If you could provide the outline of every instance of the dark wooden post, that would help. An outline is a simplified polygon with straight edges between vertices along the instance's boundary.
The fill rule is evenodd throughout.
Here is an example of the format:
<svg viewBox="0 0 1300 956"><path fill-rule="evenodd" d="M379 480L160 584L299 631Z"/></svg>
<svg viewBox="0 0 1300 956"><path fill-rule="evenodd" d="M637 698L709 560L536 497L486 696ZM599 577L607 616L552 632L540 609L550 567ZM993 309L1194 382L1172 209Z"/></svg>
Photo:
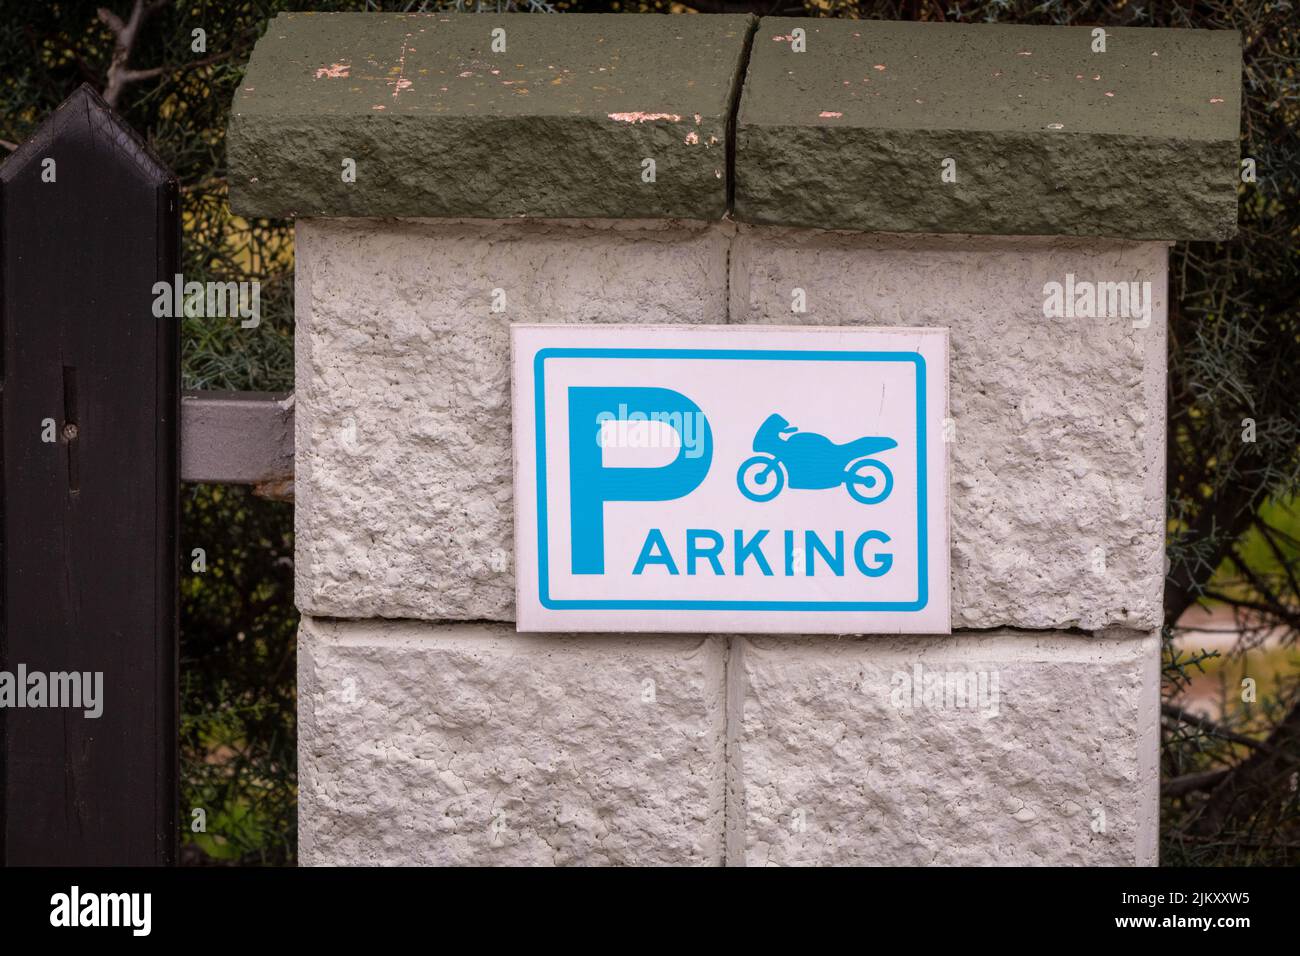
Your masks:
<svg viewBox="0 0 1300 956"><path fill-rule="evenodd" d="M0 322L3 334L2 492L0 662L5 673L103 672L102 717L88 719L79 708L6 707L0 711L0 773L4 774L0 855L7 864L161 864L173 860L177 825L177 642L179 350L177 320L153 316L153 286L178 272L179 232L177 189L173 175L90 87L81 87L0 168Z"/></svg>

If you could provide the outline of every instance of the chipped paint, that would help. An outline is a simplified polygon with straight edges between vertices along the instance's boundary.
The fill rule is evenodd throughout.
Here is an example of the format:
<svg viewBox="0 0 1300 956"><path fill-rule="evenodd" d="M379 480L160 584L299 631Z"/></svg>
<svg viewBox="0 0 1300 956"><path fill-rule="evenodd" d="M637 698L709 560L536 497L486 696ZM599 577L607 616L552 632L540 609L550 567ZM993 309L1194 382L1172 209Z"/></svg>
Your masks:
<svg viewBox="0 0 1300 956"><path fill-rule="evenodd" d="M408 88L412 85L411 81L404 76L405 66L405 61L408 50L408 41L414 35L408 32L403 40L396 70L397 78L394 84L393 97L396 98L404 90Z"/></svg>
<svg viewBox="0 0 1300 956"><path fill-rule="evenodd" d="M350 64L346 63L335 63L330 66L318 68L315 72L315 79L328 78L347 78L350 74Z"/></svg>
<svg viewBox="0 0 1300 956"><path fill-rule="evenodd" d="M1229 154L1231 109L1196 110L1195 104L1235 106L1234 80L1237 55L1228 37L1177 30L1121 33L1129 49L1093 57L1074 33L1041 28L826 21L809 48L813 60L786 56L767 31L801 24L797 19L762 20L759 30L770 38L752 49L738 120L741 143L736 208L756 221L872 231L889 223L919 224L902 200L857 205L859 177L837 180L834 170L821 170L827 156L851 155L858 147L878 156L932 136L950 154L972 133L1005 149L1045 133L1072 132L1039 145L1113 158L1118 169L1131 159L1109 138L1117 133L1175 144L1213 140L1219 156ZM1006 198L1006 209L1040 229L1059 229L1062 219L1079 218L1065 231L1097 236L1115 225L1098 225L1109 213L1086 201L1083 192L1105 184L1105 172L1051 168L1050 164L1029 174L1050 186L1061 205L1053 220L1027 202ZM1179 192L1172 175L1162 175L1162 201L1176 212L1167 214L1137 201L1124 215L1175 230L1226 230L1231 216L1196 208L1207 196L1200 189ZM976 207L951 206L940 200L925 213L941 221L980 225ZM1140 47L1155 38L1170 44L1169 65L1142 66ZM807 196L834 196L836 201L801 200L797 217L775 196L815 181ZM887 162L866 174L873 184L903 182L902 164ZM1205 160L1198 152L1195 158L1167 156L1182 174ZM1222 181L1216 181L1214 199L1220 210L1232 199ZM1129 179L1114 188L1138 196L1142 188ZM1165 59L1165 50L1148 46L1147 59ZM1042 51L1016 44L1028 38L1042 43ZM844 108L817 105L817 100L838 100ZM1071 121L1044 119L1057 109ZM1228 94L1208 91L1216 83L1228 86ZM979 175L994 181L997 174L981 168ZM1094 96L1085 90L1090 80L1099 88ZM790 142L791 129L800 130L797 145ZM1056 189L1053 176L1070 185Z"/></svg>
<svg viewBox="0 0 1300 956"><path fill-rule="evenodd" d="M680 122L681 118L680 114L642 112L635 111L633 112L616 112L607 114L610 119L620 122L637 124L651 121L664 120L675 122Z"/></svg>
<svg viewBox="0 0 1300 956"><path fill-rule="evenodd" d="M688 145L695 145L699 143L699 136L696 131L692 130L687 135L684 142Z"/></svg>

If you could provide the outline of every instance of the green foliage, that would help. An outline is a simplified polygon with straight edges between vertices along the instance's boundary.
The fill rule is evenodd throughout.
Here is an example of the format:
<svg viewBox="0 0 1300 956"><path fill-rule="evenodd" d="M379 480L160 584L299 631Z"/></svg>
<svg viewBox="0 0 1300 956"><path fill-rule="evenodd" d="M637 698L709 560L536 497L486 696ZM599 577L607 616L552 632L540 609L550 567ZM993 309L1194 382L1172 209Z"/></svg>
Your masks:
<svg viewBox="0 0 1300 956"><path fill-rule="evenodd" d="M1163 784L1161 860L1167 866L1245 865L1293 866L1300 857L1300 845L1296 841L1296 821L1300 811L1300 796L1295 785L1294 738L1278 747L1278 732L1292 716L1297 692L1297 661L1293 655L1252 651L1223 658L1219 651L1188 651L1171 641L1165 660L1165 674L1172 696L1177 696L1193 677L1213 670L1218 685L1217 714L1213 720L1195 714L1166 720L1160 765ZM1278 757L1258 785L1253 780L1236 790L1235 796L1250 812L1225 814L1210 827L1197 826L1219 786L1232 786L1232 776L1245 767L1257 766L1266 746ZM1276 690L1251 703L1242 700L1241 683L1247 676ZM1180 781L1196 786L1180 793ZM1255 790L1262 790L1264 799L1258 799Z"/></svg>
<svg viewBox="0 0 1300 956"><path fill-rule="evenodd" d="M278 864L293 862L296 850L296 614L293 609L292 514L289 504L262 501L243 488L201 485L185 488L181 588L182 653L181 666L182 701L181 744L183 763L181 813L185 859ZM207 810L206 833L191 830L195 807Z"/></svg>

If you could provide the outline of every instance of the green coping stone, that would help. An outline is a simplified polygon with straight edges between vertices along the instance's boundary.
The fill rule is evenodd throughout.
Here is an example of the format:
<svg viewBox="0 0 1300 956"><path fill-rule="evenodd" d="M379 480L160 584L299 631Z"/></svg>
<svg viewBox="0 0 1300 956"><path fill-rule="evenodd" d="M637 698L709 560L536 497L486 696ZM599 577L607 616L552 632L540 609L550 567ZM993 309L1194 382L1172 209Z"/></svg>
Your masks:
<svg viewBox="0 0 1300 956"><path fill-rule="evenodd" d="M756 21L751 16L295 13L278 15L256 47L244 80L234 99L228 137L231 206L238 214L265 216L593 217L717 219L726 212L728 188L727 131L749 33ZM343 158L356 162L356 182L343 182ZM505 52L493 52L493 29L505 30ZM643 182L643 161L655 160L655 182Z"/></svg>
<svg viewBox="0 0 1300 956"><path fill-rule="evenodd" d="M870 231L1103 236L1138 239L1223 239L1235 233L1238 182L1241 55L1237 32L1110 27L1104 53L1092 53L1092 28L763 18L756 31L739 113L736 135L736 218L747 221ZM941 181L942 163L956 160L956 183ZM793 28L806 30L806 51L793 52Z"/></svg>

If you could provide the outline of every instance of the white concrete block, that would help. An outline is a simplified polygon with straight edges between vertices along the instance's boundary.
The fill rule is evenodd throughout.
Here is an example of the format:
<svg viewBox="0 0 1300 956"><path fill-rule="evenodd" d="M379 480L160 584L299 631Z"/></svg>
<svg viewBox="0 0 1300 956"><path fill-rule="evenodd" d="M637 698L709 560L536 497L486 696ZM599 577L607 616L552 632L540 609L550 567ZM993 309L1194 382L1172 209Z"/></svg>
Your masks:
<svg viewBox="0 0 1300 956"><path fill-rule="evenodd" d="M1160 624L1163 580L1166 248L1163 244L1091 240L871 236L722 225L307 220L298 222L297 599L304 612L325 616L513 620L512 482L508 382L509 321L938 325L950 329L953 445L950 472L953 627L1154 628ZM1044 285L1071 275L1088 282L1150 282L1150 319L1043 317ZM790 312L795 288L806 292L808 312ZM505 312L493 312L493 289L504 295Z"/></svg>
<svg viewBox="0 0 1300 956"><path fill-rule="evenodd" d="M719 865L724 847L725 640L718 638L517 635L506 625L319 620L303 617L299 646L299 839L302 864Z"/></svg>
<svg viewBox="0 0 1300 956"><path fill-rule="evenodd" d="M726 275L729 227L648 222L484 222L299 219L296 228L296 521L297 531L296 598L303 612L325 616L512 620L513 614L512 452L509 407L509 326L510 322L723 323L726 319Z"/></svg>
<svg viewBox="0 0 1300 956"><path fill-rule="evenodd" d="M1167 245L1097 240L879 236L741 226L732 251L730 321L782 324L946 327L950 334L950 412L955 435L950 459L953 627L1097 628L1115 624L1145 630L1161 626L1163 592ZM1150 282L1150 319L1136 318L1044 318L1044 284L1067 281L1067 273L1088 282ZM792 289L805 290L807 313L792 313Z"/></svg>
<svg viewBox="0 0 1300 956"><path fill-rule="evenodd" d="M1155 865L1158 839L1159 635L1115 629L1102 636L1011 633L910 638L732 638L729 665L729 782L728 865L870 864L881 865Z"/></svg>

